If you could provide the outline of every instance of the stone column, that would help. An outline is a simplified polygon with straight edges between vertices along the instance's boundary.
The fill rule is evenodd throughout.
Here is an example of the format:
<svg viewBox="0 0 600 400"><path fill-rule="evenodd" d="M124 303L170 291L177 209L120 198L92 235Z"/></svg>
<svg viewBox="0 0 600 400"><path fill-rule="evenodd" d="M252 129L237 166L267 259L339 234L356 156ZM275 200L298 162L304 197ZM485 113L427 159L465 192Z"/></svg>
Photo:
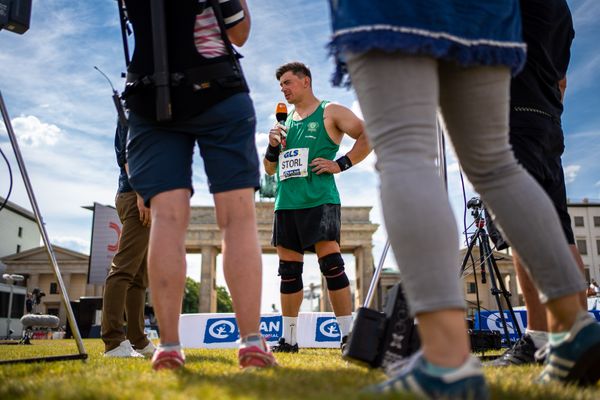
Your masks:
<svg viewBox="0 0 600 400"><path fill-rule="evenodd" d="M507 288L510 292L512 296L511 297L511 303L513 307L519 306L521 305L519 299L520 299L518 291L517 281L517 277L515 272L509 272L508 276L510 280L510 284L508 288Z"/></svg>
<svg viewBox="0 0 600 400"><path fill-rule="evenodd" d="M362 300L363 298L361 286L363 280L362 277L362 272L364 268L363 258L362 257L363 250L360 246L354 250L355 264L355 279L356 289L354 295L354 302L357 308L358 307L362 306Z"/></svg>
<svg viewBox="0 0 600 400"><path fill-rule="evenodd" d="M204 313L213 313L217 311L216 296L216 263L217 249L212 246L206 246L202 248L202 253L199 299L199 312Z"/></svg>
<svg viewBox="0 0 600 400"><path fill-rule="evenodd" d="M373 260L372 247L370 244L363 245L356 249L355 254L358 260L360 258L360 270L357 269L357 291L359 293L356 304L362 306L370 285L373 274L373 268L374 264ZM378 306L376 293L375 292L373 306ZM392 256L388 251L388 257Z"/></svg>

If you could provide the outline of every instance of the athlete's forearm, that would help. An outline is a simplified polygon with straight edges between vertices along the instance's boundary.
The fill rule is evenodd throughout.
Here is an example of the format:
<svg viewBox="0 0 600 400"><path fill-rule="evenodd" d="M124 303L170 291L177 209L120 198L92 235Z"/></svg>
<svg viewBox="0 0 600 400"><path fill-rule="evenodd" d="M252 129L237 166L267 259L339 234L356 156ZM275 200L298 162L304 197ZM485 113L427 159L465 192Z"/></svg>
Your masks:
<svg viewBox="0 0 600 400"><path fill-rule="evenodd" d="M263 163L265 170L266 173L270 176L274 175L276 171L277 167L277 162L271 162L268 160L264 158L263 159Z"/></svg>

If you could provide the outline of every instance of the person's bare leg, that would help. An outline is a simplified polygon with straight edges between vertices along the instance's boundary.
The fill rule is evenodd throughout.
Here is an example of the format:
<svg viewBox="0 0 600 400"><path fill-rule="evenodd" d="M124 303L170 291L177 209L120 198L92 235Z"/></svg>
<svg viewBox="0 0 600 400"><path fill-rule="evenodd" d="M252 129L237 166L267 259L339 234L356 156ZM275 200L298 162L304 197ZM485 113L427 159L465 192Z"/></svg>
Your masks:
<svg viewBox="0 0 600 400"><path fill-rule="evenodd" d="M546 307L541 303L537 289L531 280L528 274L522 265L517 253L514 250L512 256L518 280L523 296L527 313L527 327L529 330L542 331L547 332Z"/></svg>
<svg viewBox="0 0 600 400"><path fill-rule="evenodd" d="M288 294L280 293L281 306L282 316L287 317L297 317L303 300L303 291L297 291L299 292ZM280 260L300 262L303 262L303 254L294 251L277 245L277 253Z"/></svg>
<svg viewBox="0 0 600 400"><path fill-rule="evenodd" d="M418 328L423 352L425 359L434 364L443 367L454 368L462 366L470 355L470 343L467 334L467 328L463 309L447 309L438 311L417 314Z"/></svg>
<svg viewBox="0 0 600 400"><path fill-rule="evenodd" d="M525 269L522 265L517 253L513 251L513 260L517 274L518 279L525 302L527 313L527 326L529 330L544 331L548 332L547 315L546 306L540 302L538 292ZM582 273L584 272L584 265L576 245L569 246L578 266ZM587 309L587 301L585 293L583 291L579 297L582 306Z"/></svg>
<svg viewBox="0 0 600 400"><path fill-rule="evenodd" d="M161 344L170 344L179 343L178 327L186 276L185 238L189 221L190 209L189 200L191 192L187 189L177 189L158 194L151 199L152 222L150 236L148 254L148 268L150 288L152 296L152 300L160 331L160 338Z"/></svg>
<svg viewBox="0 0 600 400"><path fill-rule="evenodd" d="M259 332L262 276L262 263L257 230L254 200L254 189L247 188L218 193L214 195L217 222L222 233L223 241L223 261L224 275L231 295L241 338Z"/></svg>
<svg viewBox="0 0 600 400"><path fill-rule="evenodd" d="M352 304L350 286L337 290L328 290L330 300L335 316L347 316L352 314ZM315 249L318 257L320 258L333 253L339 253L340 249L338 243L334 241L323 241L315 244Z"/></svg>
<svg viewBox="0 0 600 400"><path fill-rule="evenodd" d="M574 294L565 296L548 301L547 305L547 314L548 328L549 332L565 332L570 330L574 323L580 312L585 310L580 301L580 296L579 292Z"/></svg>
<svg viewBox="0 0 600 400"><path fill-rule="evenodd" d="M585 276L585 265L582 259L578 249L576 245L574 244L570 244L569 247L574 257L578 267L580 270L583 276ZM580 293L579 297L582 307L587 310L587 295L586 290L585 290Z"/></svg>

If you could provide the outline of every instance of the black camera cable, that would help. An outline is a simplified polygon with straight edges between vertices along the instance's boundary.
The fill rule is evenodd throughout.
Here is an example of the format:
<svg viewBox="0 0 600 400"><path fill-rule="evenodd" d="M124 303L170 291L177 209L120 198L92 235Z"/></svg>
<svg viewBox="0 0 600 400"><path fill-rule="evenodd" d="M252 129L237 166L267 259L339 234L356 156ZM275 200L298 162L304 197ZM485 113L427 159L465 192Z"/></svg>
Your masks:
<svg viewBox="0 0 600 400"><path fill-rule="evenodd" d="M9 160L8 159L5 154L2 150L2 148L0 148L0 153L2 156L7 166L7 168L9 176L9 188L6 196L3 202L0 206L0 211L2 211L6 205L9 199L12 192L13 184L13 178L12 171Z"/></svg>

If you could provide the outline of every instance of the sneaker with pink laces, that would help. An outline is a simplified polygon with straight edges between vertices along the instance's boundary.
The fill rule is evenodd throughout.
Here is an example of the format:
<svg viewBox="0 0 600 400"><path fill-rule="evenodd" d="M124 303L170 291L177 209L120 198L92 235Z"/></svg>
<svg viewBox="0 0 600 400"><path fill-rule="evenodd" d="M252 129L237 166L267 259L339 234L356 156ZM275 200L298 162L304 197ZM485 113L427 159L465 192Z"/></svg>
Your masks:
<svg viewBox="0 0 600 400"><path fill-rule="evenodd" d="M165 349L159 346L157 350L154 353L152 359L152 367L154 370L169 369L173 370L178 369L184 366L185 360L185 355L181 349Z"/></svg>
<svg viewBox="0 0 600 400"><path fill-rule="evenodd" d="M249 335L242 339L238 354L238 357L240 368L261 368L277 366L277 362L264 338L260 335Z"/></svg>

